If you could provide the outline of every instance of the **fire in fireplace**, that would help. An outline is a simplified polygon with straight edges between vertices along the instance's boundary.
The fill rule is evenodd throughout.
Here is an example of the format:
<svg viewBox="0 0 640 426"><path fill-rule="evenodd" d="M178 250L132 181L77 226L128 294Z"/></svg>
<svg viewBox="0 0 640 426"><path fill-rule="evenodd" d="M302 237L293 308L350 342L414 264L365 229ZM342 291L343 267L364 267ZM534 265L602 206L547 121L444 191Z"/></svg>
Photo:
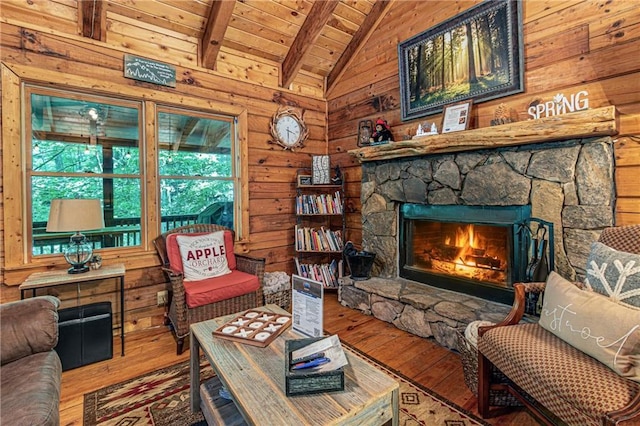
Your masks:
<svg viewBox="0 0 640 426"><path fill-rule="evenodd" d="M525 280L529 255L526 241L521 238L530 218L530 206L507 206L503 207L446 205L446 206L411 204L401 205L400 260L400 276L434 286L469 294L504 303L512 303L512 283Z"/></svg>
<svg viewBox="0 0 640 426"><path fill-rule="evenodd" d="M440 273L462 277L472 280L486 282L503 287L507 287L508 255L508 235L507 228L499 226L425 221L413 221L411 230L412 240L412 248L407 259L407 266L415 267L435 273Z"/></svg>

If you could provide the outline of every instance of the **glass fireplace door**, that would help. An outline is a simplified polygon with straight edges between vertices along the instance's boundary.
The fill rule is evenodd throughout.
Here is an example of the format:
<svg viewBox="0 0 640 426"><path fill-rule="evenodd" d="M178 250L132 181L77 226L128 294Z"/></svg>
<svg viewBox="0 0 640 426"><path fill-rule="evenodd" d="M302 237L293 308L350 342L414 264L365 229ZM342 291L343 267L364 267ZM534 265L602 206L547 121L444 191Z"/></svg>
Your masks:
<svg viewBox="0 0 640 426"><path fill-rule="evenodd" d="M526 265L526 245L522 244L520 229L531 219L530 206L475 206L453 205L426 205L405 203L400 207L399 264L399 276L405 278L434 286L508 304L513 300L513 283L522 280Z"/></svg>

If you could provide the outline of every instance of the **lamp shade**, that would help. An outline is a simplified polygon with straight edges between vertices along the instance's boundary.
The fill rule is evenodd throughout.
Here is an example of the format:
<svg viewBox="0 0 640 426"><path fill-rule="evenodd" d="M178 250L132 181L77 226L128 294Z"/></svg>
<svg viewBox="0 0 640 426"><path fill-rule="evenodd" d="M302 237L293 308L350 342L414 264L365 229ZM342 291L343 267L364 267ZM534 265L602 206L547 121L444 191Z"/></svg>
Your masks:
<svg viewBox="0 0 640 426"><path fill-rule="evenodd" d="M104 228L104 221L101 203L100 199L54 199L51 203L50 211L46 229L47 232L72 232L94 230Z"/></svg>

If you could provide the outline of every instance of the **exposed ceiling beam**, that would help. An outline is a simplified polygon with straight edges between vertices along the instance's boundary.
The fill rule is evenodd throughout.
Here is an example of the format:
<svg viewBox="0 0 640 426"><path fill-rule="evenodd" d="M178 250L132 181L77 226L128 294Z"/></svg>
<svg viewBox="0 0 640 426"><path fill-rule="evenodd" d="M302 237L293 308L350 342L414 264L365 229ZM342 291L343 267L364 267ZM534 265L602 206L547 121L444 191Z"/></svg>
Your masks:
<svg viewBox="0 0 640 426"><path fill-rule="evenodd" d="M212 143L205 143L204 146L208 146L209 149L217 147L226 137L230 135L231 126L220 126L211 131L212 126L208 126L202 136Z"/></svg>
<svg viewBox="0 0 640 426"><path fill-rule="evenodd" d="M175 129L180 132L180 136L176 142L173 146L172 150L176 153L181 145L186 145L187 140L193 130L200 119L197 117L189 117L187 121L184 125L182 129Z"/></svg>
<svg viewBox="0 0 640 426"><path fill-rule="evenodd" d="M339 3L339 0L328 0L324 1L315 1L301 28L291 46L284 60L281 65L280 82L280 87L288 87L301 67L304 56L307 52L317 40L323 28L326 24Z"/></svg>
<svg viewBox="0 0 640 426"><path fill-rule="evenodd" d="M82 36L97 40L105 41L103 38L105 33L104 28L106 13L104 6L103 0L78 0L78 24Z"/></svg>
<svg viewBox="0 0 640 426"><path fill-rule="evenodd" d="M327 77L326 90L327 95L341 76L346 68L369 38L372 33L377 27L379 23L385 16L388 9L394 0L377 0L361 25L354 35L351 41L344 51Z"/></svg>
<svg viewBox="0 0 640 426"><path fill-rule="evenodd" d="M223 0L214 0L212 5L201 42L202 50L202 67L211 69L215 69L216 60L227 28L232 17L233 10L235 6L235 1Z"/></svg>

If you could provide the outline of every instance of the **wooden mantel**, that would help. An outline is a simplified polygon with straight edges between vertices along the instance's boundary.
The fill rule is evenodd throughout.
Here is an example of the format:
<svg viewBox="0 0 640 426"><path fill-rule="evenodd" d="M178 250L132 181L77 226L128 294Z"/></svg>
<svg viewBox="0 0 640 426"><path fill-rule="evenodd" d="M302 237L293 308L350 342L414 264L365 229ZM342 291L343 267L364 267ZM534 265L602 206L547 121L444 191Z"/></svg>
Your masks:
<svg viewBox="0 0 640 426"><path fill-rule="evenodd" d="M608 106L595 109L586 110L544 118L458 132L421 137L409 141L393 142L387 144L361 148L347 152L362 162L385 160L442 153L447 153L521 145L535 143L540 143L579 138L616 135L618 131L616 111L615 106Z"/></svg>

